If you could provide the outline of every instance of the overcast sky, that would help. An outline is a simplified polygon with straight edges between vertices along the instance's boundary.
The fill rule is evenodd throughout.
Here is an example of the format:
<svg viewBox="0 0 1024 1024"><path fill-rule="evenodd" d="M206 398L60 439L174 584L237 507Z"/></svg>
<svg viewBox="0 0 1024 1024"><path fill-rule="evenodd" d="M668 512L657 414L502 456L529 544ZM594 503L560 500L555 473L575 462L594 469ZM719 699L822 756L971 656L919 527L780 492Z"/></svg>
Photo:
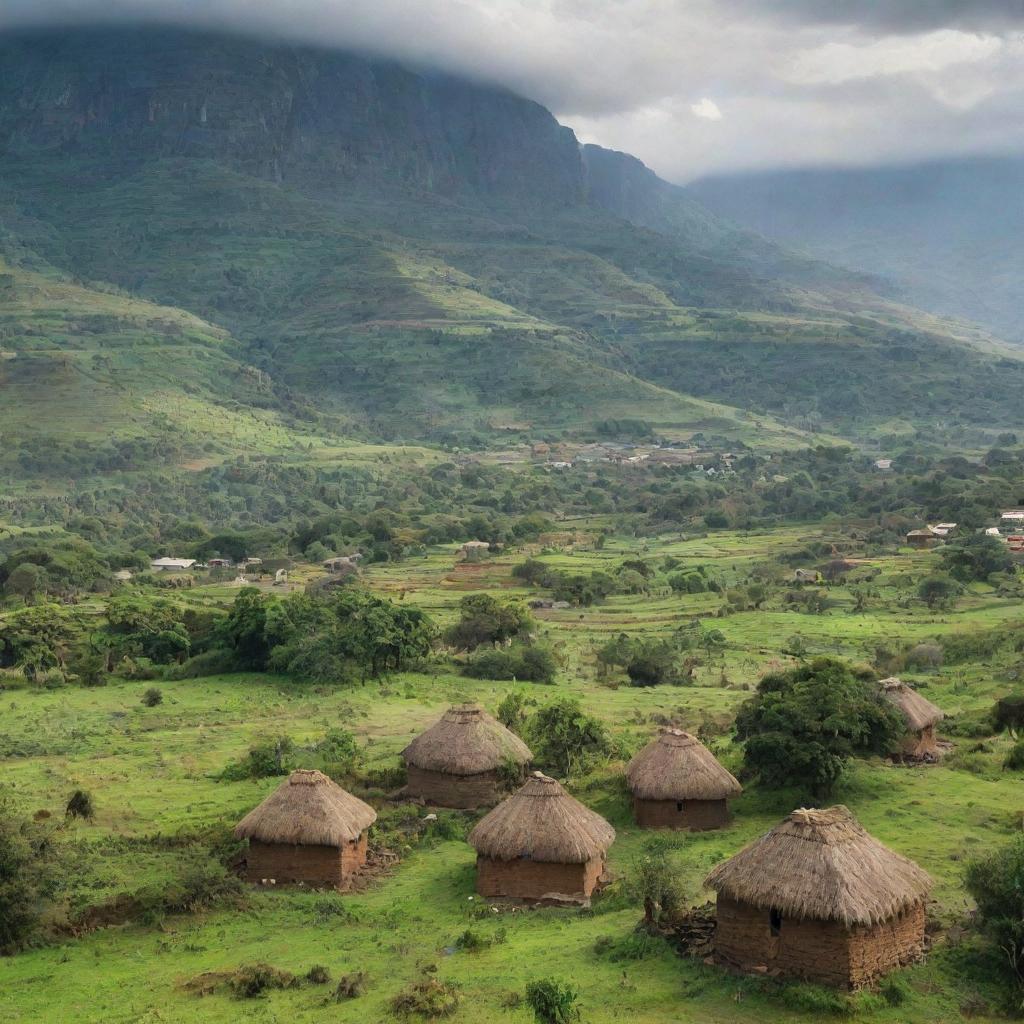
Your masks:
<svg viewBox="0 0 1024 1024"><path fill-rule="evenodd" d="M709 172L785 166L903 162L948 154L1024 152L1024 0L0 0L0 27L139 17L194 26L236 28L284 38L362 48L500 82L547 105L584 140L634 153L668 179L683 182Z"/></svg>

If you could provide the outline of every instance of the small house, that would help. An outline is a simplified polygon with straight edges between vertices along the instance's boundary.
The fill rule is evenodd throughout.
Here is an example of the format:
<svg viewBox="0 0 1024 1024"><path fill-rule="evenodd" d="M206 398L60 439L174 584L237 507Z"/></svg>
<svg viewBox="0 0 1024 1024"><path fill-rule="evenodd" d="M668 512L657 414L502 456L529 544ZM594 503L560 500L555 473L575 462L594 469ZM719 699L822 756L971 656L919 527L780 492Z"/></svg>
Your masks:
<svg viewBox="0 0 1024 1024"><path fill-rule="evenodd" d="M131 571L123 568L114 573L114 579L119 582L128 582L134 577Z"/></svg>
<svg viewBox="0 0 1024 1024"><path fill-rule="evenodd" d="M323 562L323 568L328 571L333 572L353 572L357 568L356 564L350 556L333 556Z"/></svg>
<svg viewBox="0 0 1024 1024"><path fill-rule="evenodd" d="M912 530L906 534L906 542L908 546L919 549L931 548L940 542L940 538L930 526L925 528Z"/></svg>
<svg viewBox="0 0 1024 1024"><path fill-rule="evenodd" d="M232 567L234 563L230 558L210 558L207 563L210 568L225 568Z"/></svg>
<svg viewBox="0 0 1024 1024"><path fill-rule="evenodd" d="M880 458L875 460L874 464L875 468L881 471L891 471L893 463L893 459L889 458Z"/></svg>
<svg viewBox="0 0 1024 1024"><path fill-rule="evenodd" d="M817 569L801 568L794 570L793 577L794 582L803 583L816 583L820 581L821 575Z"/></svg>
<svg viewBox="0 0 1024 1024"><path fill-rule="evenodd" d="M245 878L254 883L302 883L307 885L342 888L363 867L367 858L367 831L377 818L374 809L343 789L318 770L297 770L259 805L242 819L234 831L235 838L248 840L245 863Z"/></svg>
<svg viewBox="0 0 1024 1024"><path fill-rule="evenodd" d="M704 882L717 893L717 923L714 938L715 958L743 970L802 978L842 988L859 988L922 956L925 938L925 905L932 882L926 872L910 860L894 852L868 834L845 806L826 809L798 809L765 835L716 867Z"/></svg>
<svg viewBox="0 0 1024 1024"><path fill-rule="evenodd" d="M411 742L402 753L407 769L406 794L440 806L469 809L497 803L505 790L505 773L510 763L525 769L533 754L521 739L477 705L470 704L450 708L437 723Z"/></svg>
<svg viewBox="0 0 1024 1024"><path fill-rule="evenodd" d="M263 560L258 557L250 557L243 558L242 564L243 566L253 568L262 566Z"/></svg>
<svg viewBox="0 0 1024 1024"><path fill-rule="evenodd" d="M930 527L933 533L943 539L947 538L956 531L958 523L942 522L944 523L938 523Z"/></svg>
<svg viewBox="0 0 1024 1024"><path fill-rule="evenodd" d="M168 571L166 572L181 571L185 571L193 567L197 562L193 559L186 559L166 557L162 557L151 561L150 566L151 570L155 572Z"/></svg>
<svg viewBox="0 0 1024 1024"><path fill-rule="evenodd" d="M490 551L490 545L488 542L473 540L462 545L460 551L465 561L472 562L482 561Z"/></svg>
<svg viewBox="0 0 1024 1024"><path fill-rule="evenodd" d="M535 771L523 786L486 815L470 833L469 842L477 850L477 893L489 899L510 899L536 902L546 900L587 902L605 875L606 853L615 838L615 831L608 822L568 794L557 781Z"/></svg>
<svg viewBox="0 0 1024 1024"><path fill-rule="evenodd" d="M735 778L698 739L686 732L672 728L666 728L633 758L628 767L626 778L633 800L634 817L640 828L659 828L707 830L725 827L731 820L727 801L740 795L742 788Z"/></svg>
<svg viewBox="0 0 1024 1024"><path fill-rule="evenodd" d="M898 678L892 677L879 682L883 695L899 710L907 725L907 731L898 752L905 757L924 760L937 758L939 751L936 734L936 726L945 716L940 709Z"/></svg>

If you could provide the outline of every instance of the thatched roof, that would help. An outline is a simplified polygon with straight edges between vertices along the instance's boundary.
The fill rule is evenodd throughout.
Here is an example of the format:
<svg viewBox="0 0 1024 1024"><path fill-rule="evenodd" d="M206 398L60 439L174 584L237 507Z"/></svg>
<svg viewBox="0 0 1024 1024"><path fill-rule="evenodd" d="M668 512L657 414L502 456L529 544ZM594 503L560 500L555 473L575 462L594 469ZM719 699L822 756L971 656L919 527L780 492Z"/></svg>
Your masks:
<svg viewBox="0 0 1024 1024"><path fill-rule="evenodd" d="M532 759L532 753L523 741L476 704L450 708L437 723L411 742L402 753L407 764L421 769L455 775L466 776L495 770L509 759L524 766Z"/></svg>
<svg viewBox="0 0 1024 1024"><path fill-rule="evenodd" d="M940 709L898 678L892 677L879 682L885 697L896 706L906 720L908 729L913 732L918 732L941 721L945 715Z"/></svg>
<svg viewBox="0 0 1024 1024"><path fill-rule="evenodd" d="M887 920L925 898L932 884L926 872L910 860L894 853L867 833L846 807L840 805L824 810L802 809L792 812L781 824L718 866L707 877L704 884L724 897L763 909L775 909L793 918L840 922L846 925L871 925Z"/></svg>
<svg viewBox="0 0 1024 1024"><path fill-rule="evenodd" d="M487 814L470 833L469 841L482 856L507 861L525 857L541 862L571 864L584 863L603 854L615 839L615 831L609 823L568 794L558 782L535 771L522 788Z"/></svg>
<svg viewBox="0 0 1024 1024"><path fill-rule="evenodd" d="M627 770L627 782L634 796L643 800L722 800L738 796L742 791L742 787L732 774L722 766L710 751L692 735L677 729L666 728L633 758Z"/></svg>
<svg viewBox="0 0 1024 1024"><path fill-rule="evenodd" d="M297 770L237 825L234 831L235 838L277 844L339 846L355 840L377 819L373 808L347 792L322 773L314 770Z"/></svg>

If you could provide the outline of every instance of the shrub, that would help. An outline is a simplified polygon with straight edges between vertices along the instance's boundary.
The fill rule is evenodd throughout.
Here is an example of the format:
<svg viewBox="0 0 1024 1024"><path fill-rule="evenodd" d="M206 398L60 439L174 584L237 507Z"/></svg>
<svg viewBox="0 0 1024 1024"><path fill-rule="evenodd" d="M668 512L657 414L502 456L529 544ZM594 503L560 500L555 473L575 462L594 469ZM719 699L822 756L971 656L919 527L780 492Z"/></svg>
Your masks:
<svg viewBox="0 0 1024 1024"><path fill-rule="evenodd" d="M393 1012L401 1016L417 1015L429 1019L436 1019L450 1016L455 1013L462 1000L462 995L456 983L442 981L433 977L426 977L414 983L393 998L390 1005Z"/></svg>
<svg viewBox="0 0 1024 1024"><path fill-rule="evenodd" d="M280 970L264 963L241 966L227 978L227 987L238 998L257 998L266 991L276 989L286 989L296 987L299 980L289 972Z"/></svg>
<svg viewBox="0 0 1024 1024"><path fill-rule="evenodd" d="M526 721L528 715L527 706L536 706L536 702L520 691L509 691L499 704L497 710L497 719L508 729L518 734Z"/></svg>
<svg viewBox="0 0 1024 1024"><path fill-rule="evenodd" d="M223 904L241 904L245 891L243 883L206 849L194 847L188 851L175 876L163 883L141 889L133 895L141 916L150 920L158 920L168 914L194 913Z"/></svg>
<svg viewBox="0 0 1024 1024"><path fill-rule="evenodd" d="M44 896L52 880L52 870L49 845L44 835L29 823L16 820L5 805L0 805L0 953L7 954L21 948L36 932L40 921Z"/></svg>
<svg viewBox="0 0 1024 1024"><path fill-rule="evenodd" d="M680 656L676 646L667 641L650 640L633 644L631 656L624 667L632 685L638 687L653 686L663 684L680 685L688 681L680 663Z"/></svg>
<svg viewBox="0 0 1024 1024"><path fill-rule="evenodd" d="M280 776L288 774L293 768L292 756L295 748L292 740L287 735L266 740L251 748L241 760L229 764L219 775L219 781L239 781Z"/></svg>
<svg viewBox="0 0 1024 1024"><path fill-rule="evenodd" d="M511 648L499 649L481 649L475 652L465 667L465 674L473 678L488 679L511 679L542 683L553 683L557 666L553 654L549 648L539 645L520 644Z"/></svg>
<svg viewBox="0 0 1024 1024"><path fill-rule="evenodd" d="M65 813L67 817L91 820L94 816L95 811L91 794L84 790L78 789L72 793L67 803Z"/></svg>
<svg viewBox="0 0 1024 1024"><path fill-rule="evenodd" d="M1003 767L1010 770L1017 771L1024 770L1024 738L1015 744L1008 753L1003 763Z"/></svg>
<svg viewBox="0 0 1024 1024"><path fill-rule="evenodd" d="M144 693L141 699L141 703L145 706L150 708L155 707L162 703L163 699L163 695L161 690L155 687L150 687Z"/></svg>
<svg viewBox="0 0 1024 1024"><path fill-rule="evenodd" d="M1018 1009L1024 1008L1024 835L1018 834L1003 846L970 862L965 871L965 886L976 903L979 923L999 951Z"/></svg>
<svg viewBox="0 0 1024 1024"><path fill-rule="evenodd" d="M632 897L644 906L644 925L654 925L672 917L683 903L683 895L677 871L668 856L671 847L660 837L655 837L646 843L642 854L633 861L632 868L626 887Z"/></svg>
<svg viewBox="0 0 1024 1024"><path fill-rule="evenodd" d="M819 1016L823 1015L846 1016L850 1015L852 1009L851 1002L848 996L824 987L807 983L797 982L784 985L780 993L781 1002L790 1009L803 1013Z"/></svg>
<svg viewBox="0 0 1024 1024"><path fill-rule="evenodd" d="M585 756L607 752L610 745L607 734L601 722L583 712L579 702L573 699L563 698L541 708L530 719L527 731L529 742L538 762L552 767L564 774L575 768Z"/></svg>
<svg viewBox="0 0 1024 1024"><path fill-rule="evenodd" d="M339 774L349 774L355 769L361 760L362 752L354 735L345 728L330 728L312 749L319 757L325 767L329 767L332 772Z"/></svg>
<svg viewBox="0 0 1024 1024"><path fill-rule="evenodd" d="M334 999L339 1002L350 999L356 998L364 994L367 986L368 977L365 972L360 971L352 974L342 976L337 985L334 992Z"/></svg>
<svg viewBox="0 0 1024 1024"><path fill-rule="evenodd" d="M838 779L848 759L856 754L885 753L891 750L905 729L902 717L880 693L877 684L836 659L817 658L787 672L764 675L755 696L741 706L736 719L737 735L746 742L744 757L745 771L771 786L809 786L815 795L827 795Z"/></svg>
<svg viewBox="0 0 1024 1024"><path fill-rule="evenodd" d="M908 650L904 656L904 663L909 667L922 670L937 669L943 664L944 656L943 646L933 643L920 643Z"/></svg>
<svg viewBox="0 0 1024 1024"><path fill-rule="evenodd" d="M330 980L330 971L326 966L320 965L315 965L310 967L306 974L306 980L313 984L327 984Z"/></svg>
<svg viewBox="0 0 1024 1024"><path fill-rule="evenodd" d="M528 983L525 993L525 1001L534 1013L536 1024L571 1024L581 1018L578 1006L578 991L571 986L552 979L544 979Z"/></svg>
<svg viewBox="0 0 1024 1024"><path fill-rule="evenodd" d="M529 617L519 604L503 603L487 594L471 594L461 599L459 607L460 613L459 621L446 632L445 638L452 646L462 650L472 650L486 643L501 642L514 637L525 631L530 621Z"/></svg>

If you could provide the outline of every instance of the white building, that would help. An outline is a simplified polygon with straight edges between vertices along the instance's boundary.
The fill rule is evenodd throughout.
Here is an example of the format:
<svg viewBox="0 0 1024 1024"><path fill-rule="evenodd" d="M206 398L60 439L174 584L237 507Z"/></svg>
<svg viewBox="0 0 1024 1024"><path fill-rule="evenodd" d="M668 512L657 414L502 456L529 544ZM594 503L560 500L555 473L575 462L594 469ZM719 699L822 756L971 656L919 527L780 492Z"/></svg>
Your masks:
<svg viewBox="0 0 1024 1024"><path fill-rule="evenodd" d="M153 560L150 564L151 570L156 572L165 571L184 571L194 566L196 563L194 559L183 559L177 558L163 557Z"/></svg>

